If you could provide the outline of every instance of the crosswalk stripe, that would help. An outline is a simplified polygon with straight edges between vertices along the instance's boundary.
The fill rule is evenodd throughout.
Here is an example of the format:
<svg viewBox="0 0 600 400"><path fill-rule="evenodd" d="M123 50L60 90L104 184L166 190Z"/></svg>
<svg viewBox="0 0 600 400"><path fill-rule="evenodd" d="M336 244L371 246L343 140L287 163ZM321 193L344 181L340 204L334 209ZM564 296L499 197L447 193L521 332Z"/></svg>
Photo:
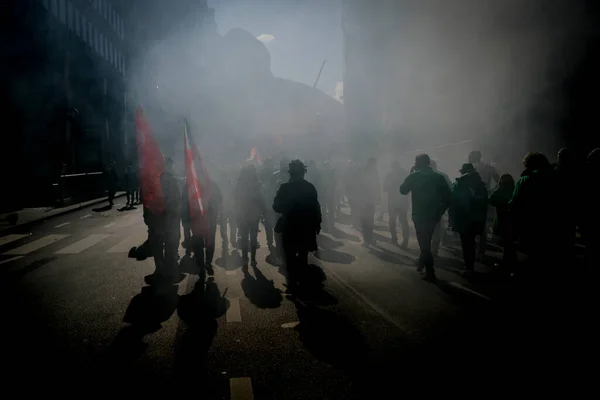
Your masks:
<svg viewBox="0 0 600 400"><path fill-rule="evenodd" d="M0 265L11 262L12 261L23 258L23 256L14 256L16 257L11 257L11 258L0 261Z"/></svg>
<svg viewBox="0 0 600 400"><path fill-rule="evenodd" d="M54 254L76 254L81 252L110 236L106 234L93 234L89 236L58 251Z"/></svg>
<svg viewBox="0 0 600 400"><path fill-rule="evenodd" d="M9 255L25 255L40 249L56 242L69 236L68 234L51 234L32 242L11 250L2 254Z"/></svg>
<svg viewBox="0 0 600 400"><path fill-rule="evenodd" d="M2 246L12 242L30 236L27 234L11 234L0 238L0 246Z"/></svg>
<svg viewBox="0 0 600 400"><path fill-rule="evenodd" d="M129 236L119 243L111 248L106 252L111 253L121 253L128 252L132 247L141 245L147 238L147 231L140 231L139 233Z"/></svg>

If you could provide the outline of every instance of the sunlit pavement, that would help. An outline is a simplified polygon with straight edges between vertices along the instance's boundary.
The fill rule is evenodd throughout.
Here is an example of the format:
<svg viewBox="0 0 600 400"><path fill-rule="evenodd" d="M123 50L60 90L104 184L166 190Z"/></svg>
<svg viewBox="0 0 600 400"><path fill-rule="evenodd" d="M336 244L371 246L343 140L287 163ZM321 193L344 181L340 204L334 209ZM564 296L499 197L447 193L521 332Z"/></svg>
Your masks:
<svg viewBox="0 0 600 400"><path fill-rule="evenodd" d="M504 323L495 301L498 285L470 283L455 272L461 261L452 248L440 251L437 285L424 282L415 270L416 242L413 237L406 251L392 245L383 224L377 224L378 246L364 247L358 233L342 223L320 238L320 251L310 259L312 266L307 272L312 286L298 301L285 297L285 277L267 259L266 240L261 231L258 268L244 275L238 255L224 253L218 237L214 279L210 279L203 294L196 270L181 248L183 280L170 288L154 289L145 285L144 277L154 271L153 259L139 261L127 257L130 248L142 243L147 235L140 210L117 211L118 206L111 210L85 209L48 221L29 232L19 232L0 238L0 265L3 336L4 390L16 390L25 387L48 394L81 394L81 390L146 393L187 393L210 399L376 399L390 393L414 393L435 388L430 383L467 377L480 385L506 378L507 364L516 369L515 329ZM521 362L542 362L537 352Z"/></svg>

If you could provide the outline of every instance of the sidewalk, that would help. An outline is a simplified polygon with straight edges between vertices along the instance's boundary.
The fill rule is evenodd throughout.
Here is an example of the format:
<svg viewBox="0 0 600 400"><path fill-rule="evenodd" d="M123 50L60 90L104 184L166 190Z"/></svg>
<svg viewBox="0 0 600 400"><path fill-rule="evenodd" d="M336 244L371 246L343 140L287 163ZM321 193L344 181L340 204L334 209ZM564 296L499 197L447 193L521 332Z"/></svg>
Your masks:
<svg viewBox="0 0 600 400"><path fill-rule="evenodd" d="M28 227L40 222L78 210L94 205L107 202L107 196L102 197L62 207L26 208L12 213L0 214L0 234L4 234L9 233L13 230ZM10 224L6 217L12 214L18 214L18 219L16 224ZM117 192L115 198L121 197L125 195L125 192Z"/></svg>

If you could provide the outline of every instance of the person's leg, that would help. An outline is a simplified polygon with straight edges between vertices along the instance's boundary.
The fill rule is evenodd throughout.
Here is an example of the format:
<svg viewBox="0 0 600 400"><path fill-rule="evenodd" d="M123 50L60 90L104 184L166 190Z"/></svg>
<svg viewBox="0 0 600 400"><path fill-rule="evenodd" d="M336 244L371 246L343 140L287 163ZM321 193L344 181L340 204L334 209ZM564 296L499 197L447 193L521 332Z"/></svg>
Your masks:
<svg viewBox="0 0 600 400"><path fill-rule="evenodd" d="M251 265L256 267L257 263L256 259L257 243L257 238L259 226L259 221L256 221L249 224L250 233L250 249Z"/></svg>
<svg viewBox="0 0 600 400"><path fill-rule="evenodd" d="M388 223L389 231L391 235L391 238L392 242L397 244L398 240L397 231L397 225L398 213L396 208L392 206L390 206L388 210L388 218L389 216Z"/></svg>
<svg viewBox="0 0 600 400"><path fill-rule="evenodd" d="M476 253L475 234L470 232L460 233L461 244L464 262L465 270L470 272L474 271Z"/></svg>
<svg viewBox="0 0 600 400"><path fill-rule="evenodd" d="M239 227L240 241L240 245L242 252L242 258L245 266L247 266L249 261L248 256L250 233L250 224L244 221L240 223Z"/></svg>
<svg viewBox="0 0 600 400"><path fill-rule="evenodd" d="M397 213L402 232L403 241L402 242L402 247L407 247L408 245L409 240L410 236L410 231L408 219L408 210L406 210L401 208L397 210Z"/></svg>

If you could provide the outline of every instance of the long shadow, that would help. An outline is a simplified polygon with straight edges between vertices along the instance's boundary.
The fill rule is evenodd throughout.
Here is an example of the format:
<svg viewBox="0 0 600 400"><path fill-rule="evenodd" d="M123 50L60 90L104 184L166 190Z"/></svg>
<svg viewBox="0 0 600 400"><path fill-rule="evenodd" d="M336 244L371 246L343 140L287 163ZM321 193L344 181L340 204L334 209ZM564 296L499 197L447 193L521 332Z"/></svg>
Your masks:
<svg viewBox="0 0 600 400"><path fill-rule="evenodd" d="M385 249L381 248L377 248L369 247L369 253L375 256L379 259L386 262L397 264L409 265L410 266L414 265L414 261L413 259L394 252L391 252Z"/></svg>
<svg viewBox="0 0 600 400"><path fill-rule="evenodd" d="M174 355L176 371L183 384L189 383L189 379L193 378L195 383L201 383L203 395L208 398L206 391L211 392L211 381L217 382L218 378L209 378L209 370L207 364L208 353L216 334L218 325L216 319L225 314L229 306L229 302L221 293L212 276L205 284L203 280L198 280L191 293L180 297L177 313L181 320L178 335L178 340Z"/></svg>
<svg viewBox="0 0 600 400"><path fill-rule="evenodd" d="M14 281L22 278L28 274L35 271L50 262L55 260L57 257L53 256L51 257L47 257L34 261L23 268L15 270L11 270L5 271L0 272L0 288L6 285L10 285Z"/></svg>
<svg viewBox="0 0 600 400"><path fill-rule="evenodd" d="M195 255L193 256L190 254L185 254L181 259L179 265L179 270L181 273L185 273L193 275L200 275L206 270L199 268Z"/></svg>
<svg viewBox="0 0 600 400"><path fill-rule="evenodd" d="M317 242L319 247L324 248L334 249L343 246L344 243L342 242L337 241L327 236L321 234L317 236Z"/></svg>
<svg viewBox="0 0 600 400"><path fill-rule="evenodd" d="M360 242L360 238L357 236L343 231L336 227L333 227L330 231L329 233L334 237L338 239L342 239L347 240L354 242Z"/></svg>
<svg viewBox="0 0 600 400"><path fill-rule="evenodd" d="M273 280L268 280L264 275L257 267L253 267L254 277L250 274L248 270L244 270L244 277L241 283L242 288L246 297L250 300L250 302L260 308L267 308L272 309L277 308L280 306L283 299L281 290L275 288Z"/></svg>
<svg viewBox="0 0 600 400"><path fill-rule="evenodd" d="M117 378L126 379L120 374L127 374L129 370L143 353L147 345L143 341L144 337L161 329L163 323L171 317L177 308L179 296L175 284L166 286L149 286L143 287L141 292L132 299L125 313L123 321L130 325L123 328L111 343L106 359L103 360L105 365Z"/></svg>
<svg viewBox="0 0 600 400"><path fill-rule="evenodd" d="M122 212L134 210L138 209L137 208L133 206L125 206L121 208L116 211Z"/></svg>
<svg viewBox="0 0 600 400"><path fill-rule="evenodd" d="M221 257L216 259L215 262L216 265L226 270L231 271L235 270L242 267L243 263L242 259L237 250L232 250L230 255L227 249L223 248L221 253Z"/></svg>
<svg viewBox="0 0 600 400"><path fill-rule="evenodd" d="M391 238L384 236L375 232L374 232L373 236L375 240L382 242L388 243L392 243Z"/></svg>
<svg viewBox="0 0 600 400"><path fill-rule="evenodd" d="M92 211L97 212L104 212L108 211L112 209L112 206L109 205L101 207L92 209Z"/></svg>
<svg viewBox="0 0 600 400"><path fill-rule="evenodd" d="M326 309L291 298L296 307L299 321L299 325L294 329L298 331L300 340L306 349L315 357L327 363L343 369L351 378L354 384L361 386L360 382L367 366L367 357L369 349L364 337L352 323L334 311Z"/></svg>
<svg viewBox="0 0 600 400"><path fill-rule="evenodd" d="M356 257L350 254L338 251L328 248L320 249L314 254L316 258L322 261L341 264L350 264L356 260Z"/></svg>
<svg viewBox="0 0 600 400"><path fill-rule="evenodd" d="M323 270L320 266L313 264L309 264L298 271L298 278L300 283L298 292L296 294L297 297L306 303L317 305L326 306L337 304L337 299L328 292L326 290L324 284L326 280L326 276Z"/></svg>

